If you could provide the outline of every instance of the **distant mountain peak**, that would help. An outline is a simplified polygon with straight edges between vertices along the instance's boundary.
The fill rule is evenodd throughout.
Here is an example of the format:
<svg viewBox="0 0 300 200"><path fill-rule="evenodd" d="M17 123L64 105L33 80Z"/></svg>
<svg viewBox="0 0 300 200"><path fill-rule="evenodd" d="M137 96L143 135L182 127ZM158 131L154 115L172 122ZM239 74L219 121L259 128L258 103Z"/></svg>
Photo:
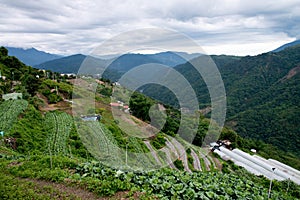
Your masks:
<svg viewBox="0 0 300 200"><path fill-rule="evenodd" d="M279 47L272 51L273 52L278 52L290 47L298 45L300 45L300 40L295 40L295 41L285 44Z"/></svg>
<svg viewBox="0 0 300 200"><path fill-rule="evenodd" d="M14 56L16 57L20 60L27 65L33 66L38 64L42 63L59 58L63 57L62 56L54 54L51 54L43 51L37 50L38 49L32 47L28 48L9 47L6 47L10 56Z"/></svg>

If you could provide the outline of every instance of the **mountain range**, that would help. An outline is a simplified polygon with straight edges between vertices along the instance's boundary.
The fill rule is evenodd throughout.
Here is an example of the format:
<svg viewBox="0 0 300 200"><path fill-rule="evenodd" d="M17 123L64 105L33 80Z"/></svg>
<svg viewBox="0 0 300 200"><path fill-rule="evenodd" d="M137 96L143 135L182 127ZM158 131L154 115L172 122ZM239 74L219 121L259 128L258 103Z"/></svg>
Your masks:
<svg viewBox="0 0 300 200"><path fill-rule="evenodd" d="M53 54L48 53L41 51L40 51L34 48L25 49L21 48L10 47L6 47L8 50L10 56L14 56L27 65L32 66L45 62L63 57L64 56Z"/></svg>
<svg viewBox="0 0 300 200"><path fill-rule="evenodd" d="M162 52L155 54L134 54L130 53L119 56L115 58L109 59L102 59L84 55L80 54L73 55L48 61L34 66L35 68L49 70L61 73L67 73L96 74L103 73L103 77L107 78L113 81L117 81L121 76L123 74L135 67L140 65L152 63L165 65L171 67L173 67L179 64L182 64L188 61L188 59L193 59L201 54L190 54L182 52ZM103 72L104 67L106 69L104 73ZM85 61L84 65L81 64Z"/></svg>
<svg viewBox="0 0 300 200"><path fill-rule="evenodd" d="M17 57L20 60L27 65L31 66L35 66L36 68L40 68L51 69L57 72L62 72L75 73L86 56L81 54L76 54L68 56L64 56L55 54L48 53L32 48L24 49L26 48L6 47L9 51L9 55ZM155 60L155 63L158 63L173 67L180 64L184 64L187 61L195 58L201 54L195 53L190 54L183 52L174 52L168 51L166 52L162 52L154 54L132 54L138 57L143 55L151 59ZM295 41L285 44L273 50L272 52L278 52L283 50L288 47L293 46L300 44L300 40L295 40ZM61 69L65 67L67 69ZM108 60L107 58L103 60Z"/></svg>
<svg viewBox="0 0 300 200"><path fill-rule="evenodd" d="M271 52L253 56L238 57L230 56L211 56L220 71L224 84L226 92L227 104L227 111L226 124L238 132L237 133L244 137L262 140L267 143L270 143L285 151L292 152L299 156L300 154L300 140L299 135L300 125L298 119L300 119L300 45L296 45L285 48L278 52ZM175 67L191 84L197 95L201 108L210 108L210 97L206 85L201 76L189 62ZM176 99L169 91L162 87L155 85L151 85L144 89L142 93L167 103L176 106Z"/></svg>
<svg viewBox="0 0 300 200"><path fill-rule="evenodd" d="M227 111L226 124L236 130L242 136L261 140L274 145L285 151L300 155L300 147L299 134L300 126L298 122L300 118L299 102L300 96L300 48L299 41L284 45L278 48L273 51L255 56L246 56L242 57L221 55L222 56L211 56L220 71L225 86L227 97ZM164 64L172 67L184 75L186 79L190 82L195 91L202 109L210 107L210 97L206 86L201 76L197 74L189 62L185 62L176 56L175 52L165 52L157 54L126 54L121 56L114 60L105 60L94 58L88 59L92 64L90 68L85 71L95 73L95 69L98 69L110 63L105 77L116 81L122 74L136 66L148 63L155 63ZM85 55L79 54L60 58L35 65L36 68L47 69L63 73L77 73L82 62L87 58ZM176 105L175 99L170 92L156 86L150 86L143 89L143 93L147 95L169 104ZM198 59L197 55L191 55L190 59Z"/></svg>
<svg viewBox="0 0 300 200"><path fill-rule="evenodd" d="M76 54L68 56L64 56L53 54L48 53L38 50L34 48L27 49L11 47L5 47L9 50L9 55L14 56L21 60L24 64L40 69L45 69L61 73L77 73L82 63L87 57L87 55L80 54ZM182 64L200 55L199 53L190 54L183 52L174 52L168 51L154 54L126 54L109 59L105 59L95 58L89 56L89 60L93 59L96 68L105 66L110 62L109 68L124 72L127 71L136 66L149 63L157 63L173 67L179 64Z"/></svg>

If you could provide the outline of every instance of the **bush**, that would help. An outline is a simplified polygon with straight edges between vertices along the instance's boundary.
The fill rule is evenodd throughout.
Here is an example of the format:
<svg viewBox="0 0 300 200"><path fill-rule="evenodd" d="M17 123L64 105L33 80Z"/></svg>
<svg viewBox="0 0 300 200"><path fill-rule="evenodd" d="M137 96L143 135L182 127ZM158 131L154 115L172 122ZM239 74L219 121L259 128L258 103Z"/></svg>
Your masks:
<svg viewBox="0 0 300 200"><path fill-rule="evenodd" d="M182 160L176 159L178 160L176 160L173 162L176 168L182 171L184 170L184 168Z"/></svg>
<svg viewBox="0 0 300 200"><path fill-rule="evenodd" d="M150 143L151 143L151 144L154 148L159 149L163 148L165 145L166 140L163 134L162 133L158 133L154 138L155 139L152 139Z"/></svg>
<svg viewBox="0 0 300 200"><path fill-rule="evenodd" d="M52 93L48 96L47 96L49 103L56 103L62 100L62 97L54 93Z"/></svg>

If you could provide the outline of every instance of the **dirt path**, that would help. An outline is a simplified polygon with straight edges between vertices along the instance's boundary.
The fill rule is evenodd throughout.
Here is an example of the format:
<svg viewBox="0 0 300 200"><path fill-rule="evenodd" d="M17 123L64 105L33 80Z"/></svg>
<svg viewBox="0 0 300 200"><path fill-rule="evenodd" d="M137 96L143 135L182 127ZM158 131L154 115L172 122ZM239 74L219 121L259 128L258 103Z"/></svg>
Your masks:
<svg viewBox="0 0 300 200"><path fill-rule="evenodd" d="M158 165L162 166L162 164L159 158L156 153L156 152L151 145L149 141L144 141L145 145L147 146L151 153Z"/></svg>
<svg viewBox="0 0 300 200"><path fill-rule="evenodd" d="M214 157L213 160L215 164L215 167L220 170L222 170L222 164L219 160L219 159Z"/></svg>
<svg viewBox="0 0 300 200"><path fill-rule="evenodd" d="M204 163L207 171L210 171L210 166L211 164L208 158L207 159L207 155L206 155L201 152L200 153L201 158L204 160Z"/></svg>
<svg viewBox="0 0 300 200"><path fill-rule="evenodd" d="M112 110L115 120L118 120L119 124L117 125L122 128L120 129L126 130L126 133L132 136L140 138L147 138L155 136L159 131L159 130L147 123L129 114L122 111L118 108L114 107L112 107Z"/></svg>
<svg viewBox="0 0 300 200"><path fill-rule="evenodd" d="M171 156L170 150L168 148L164 148L160 150L164 152L165 152L167 161L167 163L171 168L176 169L177 169L173 163Z"/></svg>
<svg viewBox="0 0 300 200"><path fill-rule="evenodd" d="M191 171L188 166L187 156L184 146L174 138L173 139L172 137L170 142L174 145L177 150L177 153L183 162L184 168L185 171L190 172L191 172Z"/></svg>
<svg viewBox="0 0 300 200"><path fill-rule="evenodd" d="M102 198L98 197L94 194L92 192L86 191L80 188L67 186L63 184L59 183L50 182L42 180L30 179L28 178L24 179L20 178L18 179L23 181L30 182L36 184L37 189L39 189L43 190L43 188L48 188L50 187L57 191L55 193L59 192L59 194L64 194L64 196L68 196L71 199L80 199L85 200L92 199L101 200L106 198ZM55 199L55 198L60 199L59 196L60 195L55 194L56 196L51 197Z"/></svg>
<svg viewBox="0 0 300 200"><path fill-rule="evenodd" d="M43 95L39 93L35 95L43 101L43 106L39 106L39 108L40 110L45 112L49 111L60 110L65 112L71 115L72 115L72 111L70 103L66 101L61 101L55 104L49 104L47 98Z"/></svg>
<svg viewBox="0 0 300 200"><path fill-rule="evenodd" d="M174 145L170 142L168 138L164 138L166 139L166 146L170 149L173 154L174 152L175 159L179 158L180 156L180 154L178 154L177 150Z"/></svg>
<svg viewBox="0 0 300 200"><path fill-rule="evenodd" d="M45 188L53 188L50 191L52 196L51 199L67 199L71 199L92 200L104 200L121 199L125 199L123 200L130 199L139 199L139 193L134 194L132 198L127 198L128 193L127 191L121 192L117 192L114 196L108 197L99 197L95 194L77 187L66 186L66 185L59 183L57 183L41 180L27 178L23 179L24 178L17 178L21 181L22 181L30 182L36 185L36 189L39 190L45 191Z"/></svg>
<svg viewBox="0 0 300 200"><path fill-rule="evenodd" d="M191 149L191 155L193 158L193 163L194 169L201 171L202 171L200 161L198 155L193 151L195 150Z"/></svg>
<svg viewBox="0 0 300 200"><path fill-rule="evenodd" d="M207 157L209 161L211 166L209 167L214 169L218 168L216 161L217 162L215 159L215 157L213 157L211 152L209 150L209 154L208 152Z"/></svg>

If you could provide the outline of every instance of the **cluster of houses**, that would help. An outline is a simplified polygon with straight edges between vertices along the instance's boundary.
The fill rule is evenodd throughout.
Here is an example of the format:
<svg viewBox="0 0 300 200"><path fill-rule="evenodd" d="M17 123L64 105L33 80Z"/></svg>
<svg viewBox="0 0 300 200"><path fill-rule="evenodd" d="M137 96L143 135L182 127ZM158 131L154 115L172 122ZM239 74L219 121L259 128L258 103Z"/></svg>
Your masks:
<svg viewBox="0 0 300 200"><path fill-rule="evenodd" d="M117 107L125 112L125 113L129 113L130 111L130 109L128 105L125 105L125 103L121 101L116 101L118 102L112 102L111 101L110 106L115 107Z"/></svg>

